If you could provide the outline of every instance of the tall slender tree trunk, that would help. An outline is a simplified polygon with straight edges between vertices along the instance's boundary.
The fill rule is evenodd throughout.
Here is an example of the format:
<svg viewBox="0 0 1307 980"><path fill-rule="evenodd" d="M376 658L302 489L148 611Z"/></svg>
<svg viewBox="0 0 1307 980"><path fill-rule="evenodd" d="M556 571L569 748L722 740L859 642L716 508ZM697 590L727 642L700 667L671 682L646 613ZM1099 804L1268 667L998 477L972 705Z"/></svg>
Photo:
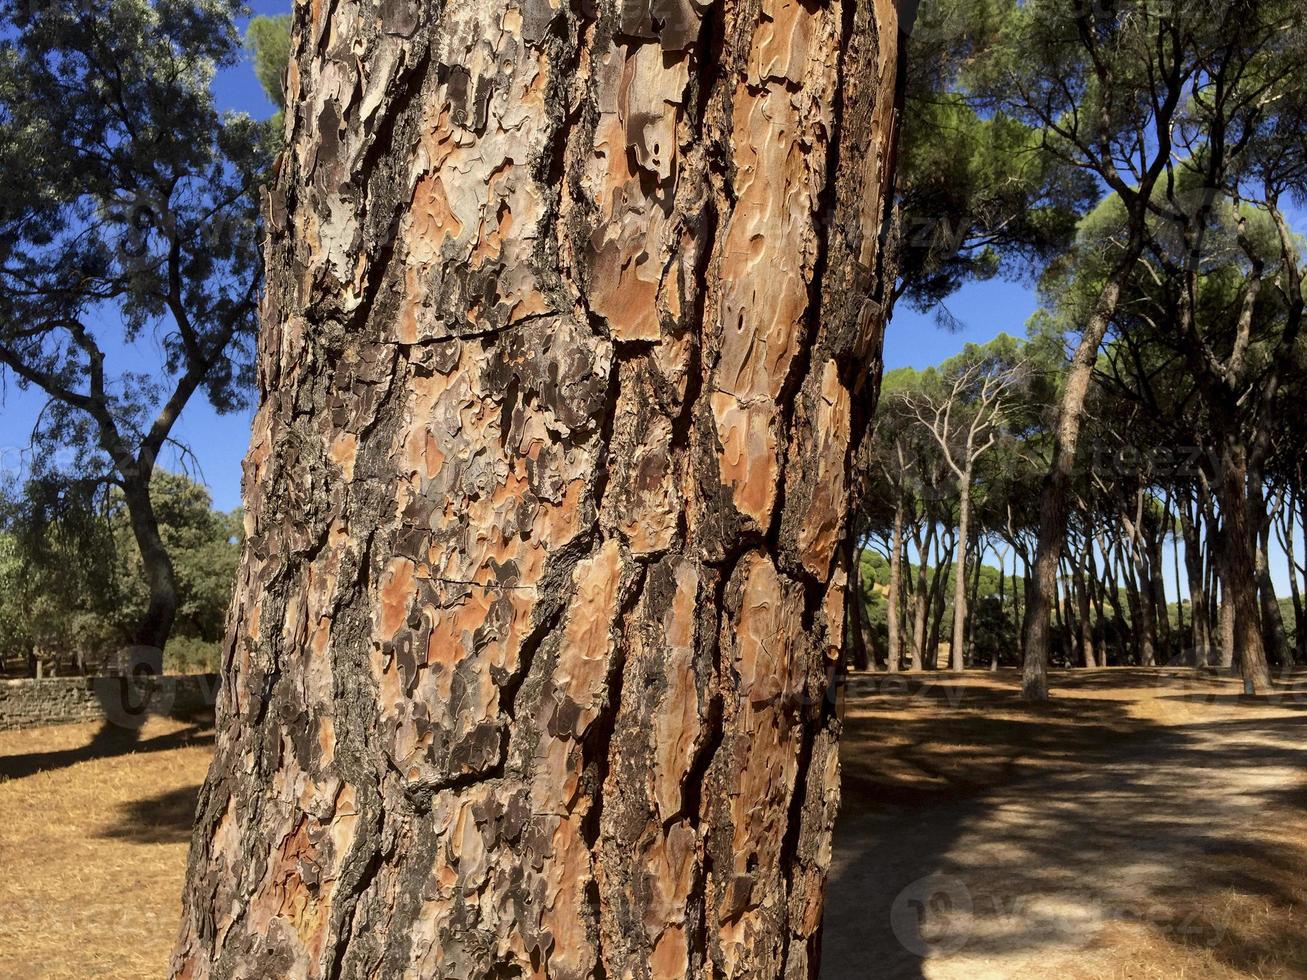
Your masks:
<svg viewBox="0 0 1307 980"><path fill-rule="evenodd" d="M122 477L121 486L131 528L140 555L149 593L148 605L143 618L134 628L132 638L135 645L150 653L155 667L161 670L161 657L175 622L178 600L176 576L169 552L163 541L150 494L151 471L138 469L129 477ZM148 669L145 658L137 658L137 670Z"/></svg>
<svg viewBox="0 0 1307 980"><path fill-rule="evenodd" d="M897 672L901 665L902 640L899 614L902 586L902 554L904 539L904 502L900 495L896 501L894 524L891 544L889 582L889 590L887 600L887 669L891 672Z"/></svg>
<svg viewBox="0 0 1307 980"><path fill-rule="evenodd" d="M1186 630L1186 619L1184 595L1184 582L1181 572L1181 539L1178 534L1172 536L1172 570L1176 599L1176 618L1174 646L1178 647L1183 644Z"/></svg>
<svg viewBox="0 0 1307 980"><path fill-rule="evenodd" d="M1190 597L1190 626L1195 666L1205 666L1209 663L1211 646L1210 613L1207 604L1207 590L1204 574L1203 549L1197 516L1186 506L1179 510L1184 549L1184 561Z"/></svg>
<svg viewBox="0 0 1307 980"><path fill-rule="evenodd" d="M1304 621L1304 605L1302 591L1299 581L1299 570L1296 558L1296 546L1294 538L1297 507L1293 495L1289 496L1285 512L1283 544L1286 557L1295 628L1295 660L1300 663L1307 663L1307 625Z"/></svg>
<svg viewBox="0 0 1307 980"><path fill-rule="evenodd" d="M942 640L943 621L947 606L947 587L952 569L952 555L954 542L950 541L941 551L931 582L929 607L930 611L930 621L927 643L930 670L939 670L939 650Z"/></svg>
<svg viewBox="0 0 1307 980"><path fill-rule="evenodd" d="M1058 566L1065 540L1070 488L1077 457L1081 424L1098 350L1117 305L1123 284L1140 252L1138 244L1133 241L1104 285L1071 362L1058 410L1050 470L1045 476L1041 492L1033 585L1028 600L1024 626L1023 696L1028 700L1045 700L1048 696L1049 631L1051 614L1056 600Z"/></svg>
<svg viewBox="0 0 1307 980"><path fill-rule="evenodd" d="M1135 512L1132 518L1123 513L1120 518L1128 533L1128 547L1132 574L1126 580L1131 612L1131 625L1137 652L1137 662L1142 666L1154 666L1157 637L1155 579L1146 525L1148 496L1141 486L1136 492ZM1126 542L1122 542L1123 550L1127 547Z"/></svg>
<svg viewBox="0 0 1307 980"><path fill-rule="evenodd" d="M1128 622L1125 609L1121 601L1121 571L1119 563L1113 561L1109 553L1104 552L1105 569L1108 585L1105 591L1108 602L1112 607L1114 622L1114 633L1117 664L1122 665L1126 662L1128 650L1127 645L1127 630ZM1108 662L1105 657L1104 662Z"/></svg>
<svg viewBox="0 0 1307 980"><path fill-rule="evenodd" d="M935 525L929 522L923 538L918 534L918 567L913 598L913 622L914 670L924 670L927 665L928 626L931 594L928 577L928 552L933 546L935 534Z"/></svg>
<svg viewBox="0 0 1307 980"><path fill-rule="evenodd" d="M1248 499L1248 473L1246 448L1234 437L1228 435L1221 448L1218 494L1222 515L1224 561L1223 566L1222 590L1229 596L1233 642L1233 656L1248 691L1259 694L1270 691L1271 682L1262 635L1257 583L1255 529L1250 526Z"/></svg>
<svg viewBox="0 0 1307 980"><path fill-rule="evenodd" d="M880 245L893 159L898 34L892 4L797 5L389 3L296 5L286 142L269 208L268 285L260 344L261 401L245 470L247 539L223 659L215 760L199 800L174 977L816 977L823 884L838 798L837 720L829 693L844 637L850 460L874 391L887 280Z"/></svg>
<svg viewBox="0 0 1307 980"><path fill-rule="evenodd" d="M1236 625L1234 604L1232 596L1225 584L1224 574L1222 570L1217 630L1219 641L1217 652L1216 666L1228 671L1234 668L1237 660L1236 653Z"/></svg>
<svg viewBox="0 0 1307 980"><path fill-rule="evenodd" d="M1105 667L1108 663L1108 653L1106 638L1105 588L1099 577L1098 567L1094 555L1095 538L1091 536L1086 541L1086 582L1091 600L1094 625L1091 635L1095 644L1097 665Z"/></svg>
<svg viewBox="0 0 1307 980"><path fill-rule="evenodd" d="M1264 646L1269 663L1281 666L1292 660L1283 619L1270 573L1269 550L1271 527L1274 516L1270 511L1279 509L1280 502L1269 508L1260 473L1251 475L1249 493L1249 520L1257 526L1255 537L1256 541L1255 566Z"/></svg>
<svg viewBox="0 0 1307 980"><path fill-rule="evenodd" d="M1170 659L1169 655L1171 628L1165 582L1165 567L1163 555L1163 542L1164 532L1160 528L1157 533L1148 535L1148 567L1150 578L1149 598L1153 607L1154 643L1155 652L1160 654L1164 663ZM1169 521L1169 509L1164 509L1164 517L1163 528Z"/></svg>
<svg viewBox="0 0 1307 980"><path fill-rule="evenodd" d="M1082 665L1087 668L1098 667L1098 662L1094 644L1092 610L1087 580L1087 559L1083 554L1073 566L1073 584L1077 602L1079 633L1079 643ZM1086 538L1085 546L1086 554L1091 546L1090 539Z"/></svg>
<svg viewBox="0 0 1307 980"><path fill-rule="evenodd" d="M1064 561L1060 563L1060 574L1058 580L1055 607L1055 622L1059 635L1059 647L1064 656L1066 666L1074 666L1076 645L1074 638L1072 600L1070 592L1070 573Z"/></svg>
<svg viewBox="0 0 1307 980"><path fill-rule="evenodd" d="M976 550L969 564L971 569L967 598L968 608L968 613L966 625L966 656L975 663L975 649L976 617L973 612L978 607L981 576L983 568L984 549L983 542L978 539Z"/></svg>
<svg viewBox="0 0 1307 980"><path fill-rule="evenodd" d="M956 547L953 619L950 643L951 670L962 671L965 667L965 657L967 610L967 553L970 531L971 489L971 467L967 465L960 482L959 516L958 537Z"/></svg>
<svg viewBox="0 0 1307 980"><path fill-rule="evenodd" d="M1228 582L1226 540L1226 532L1211 494L1206 503L1206 542L1210 557L1209 565L1212 570L1212 580L1211 603L1215 610L1215 629L1217 639L1215 665L1226 670L1233 668L1236 661L1235 652L1235 617L1232 595Z"/></svg>
<svg viewBox="0 0 1307 980"><path fill-rule="evenodd" d="M850 658L855 669L866 670L874 666L874 658L869 652L864 621L863 587L861 577L861 559L864 549L861 545L855 546L851 540L849 546L853 551L853 557L850 563L849 599L847 604L849 623L848 632L850 640Z"/></svg>
<svg viewBox="0 0 1307 980"><path fill-rule="evenodd" d="M1138 645L1138 661L1141 666L1154 666L1156 662L1156 643L1157 631L1155 615L1155 599L1153 594L1151 569L1146 559L1142 541L1136 541L1132 548L1133 574L1129 593Z"/></svg>
<svg viewBox="0 0 1307 980"><path fill-rule="evenodd" d="M1016 584L1013 585L1012 605L1013 622L1017 629L1017 652L1023 665L1026 661L1026 631L1022 629L1026 613L1030 605L1030 592L1035 586L1030 564L1030 549L1021 549L1021 588L1016 588Z"/></svg>
<svg viewBox="0 0 1307 980"><path fill-rule="evenodd" d="M999 581L998 600L999 620L1003 625L1006 633L1006 600L1007 584L1006 561L1009 549L1005 548L999 555ZM1000 642L995 644L991 652L990 665L990 671L997 671L1000 664Z"/></svg>

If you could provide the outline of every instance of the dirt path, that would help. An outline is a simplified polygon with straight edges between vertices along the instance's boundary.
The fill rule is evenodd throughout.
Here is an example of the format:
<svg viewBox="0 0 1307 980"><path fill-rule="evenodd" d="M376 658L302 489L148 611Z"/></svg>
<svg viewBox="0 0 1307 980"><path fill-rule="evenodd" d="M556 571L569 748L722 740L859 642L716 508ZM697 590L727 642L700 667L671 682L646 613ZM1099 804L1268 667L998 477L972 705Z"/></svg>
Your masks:
<svg viewBox="0 0 1307 980"><path fill-rule="evenodd" d="M824 978L943 978L1307 977L1307 829L1303 747L1307 740L1307 692L1287 686L1279 698L1247 702L1226 679L1196 679L1191 673L1106 670L1063 676L1057 703L1032 711L1016 701L1012 680L972 676L948 679L925 690L887 689L873 677L855 685L846 716L845 795L828 892L823 956Z"/></svg>

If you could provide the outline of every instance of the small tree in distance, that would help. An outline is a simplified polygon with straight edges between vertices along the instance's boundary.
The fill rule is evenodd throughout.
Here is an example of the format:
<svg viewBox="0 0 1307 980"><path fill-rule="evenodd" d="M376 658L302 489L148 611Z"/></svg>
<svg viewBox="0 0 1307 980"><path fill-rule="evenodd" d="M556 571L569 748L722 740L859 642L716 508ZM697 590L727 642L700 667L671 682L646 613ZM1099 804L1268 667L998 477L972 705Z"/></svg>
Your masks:
<svg viewBox="0 0 1307 980"><path fill-rule="evenodd" d="M958 482L958 533L956 546L953 626L950 641L950 657L953 670L963 670L967 612L967 556L970 540L973 473L980 458L995 446L1008 409L1008 391L1020 377L1015 369L993 364L990 359L980 358L961 364L951 380L945 379L940 391L908 396L908 404L918 423L938 444L944 462Z"/></svg>
<svg viewBox="0 0 1307 980"><path fill-rule="evenodd" d="M33 436L32 476L51 479L65 473L120 489L150 595L130 638L136 644L162 650L177 617L177 578L149 491L155 466L185 406L201 390L219 412L244 406L252 377L253 340L261 277L258 249L257 189L271 158L271 128L242 114L219 114L209 87L216 69L234 63L242 50L234 19L241 7L230 0L167 3L142 0L59 0L46 4L0 3L0 303L0 367L22 387L37 389L49 399ZM163 352L161 369L149 374L113 367L117 349L150 337ZM54 464L59 449L71 451L71 466Z"/></svg>

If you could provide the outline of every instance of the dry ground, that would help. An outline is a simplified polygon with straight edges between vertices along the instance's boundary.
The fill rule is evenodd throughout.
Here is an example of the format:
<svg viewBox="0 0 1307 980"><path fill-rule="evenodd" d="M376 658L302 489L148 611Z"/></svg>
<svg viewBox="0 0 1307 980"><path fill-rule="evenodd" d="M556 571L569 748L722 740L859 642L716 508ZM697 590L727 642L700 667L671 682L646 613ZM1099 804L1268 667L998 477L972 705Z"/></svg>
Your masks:
<svg viewBox="0 0 1307 980"><path fill-rule="evenodd" d="M0 978L121 978L127 980L163 977L180 916L180 890L197 791L211 756L212 735L208 725L151 717L138 732L94 723L0 733L0 955Z"/></svg>
<svg viewBox="0 0 1307 980"><path fill-rule="evenodd" d="M855 676L846 705L844 809L836 835L824 948L826 980L1037 978L1307 978L1307 808L1302 751L1307 721L1307 676L1272 699L1245 700L1230 680L1195 677L1191 672L1105 670L1056 675L1057 699L1045 707L1029 708L1016 699L1015 677L977 672L910 680ZM175 931L191 812L211 747L211 732L204 723L152 718L138 734L90 724L0 734L0 978L162 977Z"/></svg>
<svg viewBox="0 0 1307 980"><path fill-rule="evenodd" d="M1307 978L1307 785L1303 751L1307 720L1307 675L1284 681L1275 696L1245 700L1236 681L1187 671L1103 669L1055 675L1056 700L1036 708L1020 703L1013 675L945 675L922 682L867 675L854 679L845 717L844 797L827 900L823 978L1096 980L1100 978Z"/></svg>

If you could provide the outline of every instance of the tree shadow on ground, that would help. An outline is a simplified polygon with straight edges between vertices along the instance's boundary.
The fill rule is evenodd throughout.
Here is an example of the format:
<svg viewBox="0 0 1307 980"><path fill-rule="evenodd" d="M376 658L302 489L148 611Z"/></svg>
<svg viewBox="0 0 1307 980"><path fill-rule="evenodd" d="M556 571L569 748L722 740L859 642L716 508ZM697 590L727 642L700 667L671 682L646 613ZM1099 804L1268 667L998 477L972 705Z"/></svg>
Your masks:
<svg viewBox="0 0 1307 980"><path fill-rule="evenodd" d="M198 784L169 791L149 798L130 801L121 805L117 824L100 836L138 844L185 843L190 840L200 788Z"/></svg>
<svg viewBox="0 0 1307 980"><path fill-rule="evenodd" d="M4 756L0 756L0 779L19 779L41 772L51 771L85 761L124 755L131 753L155 752L191 746L208 746L213 744L212 718L200 715L185 728L170 733L143 739L139 727L124 727L105 720L90 742L75 748Z"/></svg>
<svg viewBox="0 0 1307 980"><path fill-rule="evenodd" d="M1210 697L1165 705L1169 722L1131 716L1129 700L1107 696L1102 678L1087 675L1073 682L1094 690L1085 698L1072 689L1045 705L1024 705L1009 691L958 680L966 689L960 699L942 683L856 698L849 703L844 737L843 802L828 893L822 955L824 978L924 978L926 961L950 963L949 976L1008 976L1011 964L1049 954L1093 948L1123 923L1143 924L1162 946L1187 947L1231 968L1249 969L1258 950L1277 940L1279 961L1307 976L1307 938L1282 922L1251 922L1231 896L1254 896L1264 907L1302 912L1301 868L1307 865L1307 848L1286 855L1285 845L1245 833L1259 822L1300 818L1307 804L1300 759L1307 716L1227 718L1238 705L1214 704ZM1164 679L1126 675L1123 686L1158 688Z"/></svg>

